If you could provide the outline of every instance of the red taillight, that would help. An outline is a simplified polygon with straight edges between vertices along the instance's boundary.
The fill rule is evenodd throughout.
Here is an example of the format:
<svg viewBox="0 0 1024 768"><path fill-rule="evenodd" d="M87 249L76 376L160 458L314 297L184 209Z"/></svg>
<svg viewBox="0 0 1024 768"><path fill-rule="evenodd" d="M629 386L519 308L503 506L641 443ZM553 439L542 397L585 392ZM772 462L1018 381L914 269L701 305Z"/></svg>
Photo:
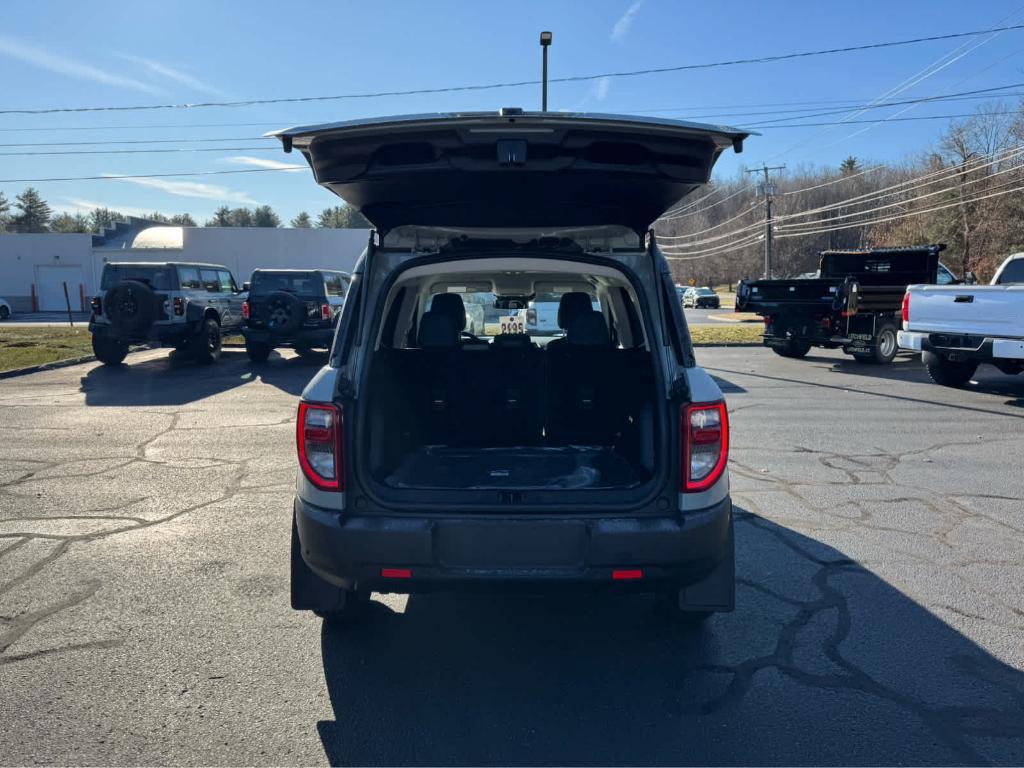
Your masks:
<svg viewBox="0 0 1024 768"><path fill-rule="evenodd" d="M321 308L321 318L324 320L330 320L332 315L331 314L331 309L330 305L326 304L322 304L320 310Z"/></svg>
<svg viewBox="0 0 1024 768"><path fill-rule="evenodd" d="M98 317L102 315L102 302L100 297L93 297L91 300L91 309L94 315Z"/></svg>
<svg viewBox="0 0 1024 768"><path fill-rule="evenodd" d="M716 483L725 470L728 456L728 434L729 430L727 410L724 402L693 404L684 407L681 416L681 428L682 464L681 468L682 488L683 492L694 492L706 490Z"/></svg>
<svg viewBox="0 0 1024 768"><path fill-rule="evenodd" d="M902 321L905 323L909 323L910 315L910 294L908 290L904 295L902 303Z"/></svg>
<svg viewBox="0 0 1024 768"><path fill-rule="evenodd" d="M771 315L764 315L763 318L764 324L767 329L771 324L773 319Z"/></svg>
<svg viewBox="0 0 1024 768"><path fill-rule="evenodd" d="M249 320L250 316L250 306L248 300L244 300L242 304L241 311L243 319Z"/></svg>
<svg viewBox="0 0 1024 768"><path fill-rule="evenodd" d="M328 491L339 491L344 489L343 475L344 471L343 448L343 415L341 409L334 405L300 402L297 420L297 446L299 462L304 475L318 489Z"/></svg>
<svg viewBox="0 0 1024 768"><path fill-rule="evenodd" d="M640 569L617 569L612 571L612 579L617 581L620 580L641 580L643 577L643 571Z"/></svg>
<svg viewBox="0 0 1024 768"><path fill-rule="evenodd" d="M182 297L175 297L173 300L173 309L174 315L179 316L183 316L185 311L184 302Z"/></svg>
<svg viewBox="0 0 1024 768"><path fill-rule="evenodd" d="M411 569L403 568L382 568L380 573L382 578L387 578L408 579L412 577L412 573Z"/></svg>
<svg viewBox="0 0 1024 768"><path fill-rule="evenodd" d="M828 330L831 328L831 318L827 316L822 318L821 325L823 329Z"/></svg>

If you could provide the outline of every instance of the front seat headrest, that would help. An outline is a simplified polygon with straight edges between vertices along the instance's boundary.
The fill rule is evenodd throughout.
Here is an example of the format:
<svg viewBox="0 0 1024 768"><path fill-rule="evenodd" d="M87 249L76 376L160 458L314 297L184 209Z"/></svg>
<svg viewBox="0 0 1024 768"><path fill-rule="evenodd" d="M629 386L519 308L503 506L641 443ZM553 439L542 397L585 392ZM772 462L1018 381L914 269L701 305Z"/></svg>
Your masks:
<svg viewBox="0 0 1024 768"><path fill-rule="evenodd" d="M564 330L567 330L574 319L586 312L593 311L591 299L589 295L583 292L570 292L563 295L560 300L557 316L557 322L559 327Z"/></svg>
<svg viewBox="0 0 1024 768"><path fill-rule="evenodd" d="M421 349L436 349L453 348L459 345L459 331L454 320L449 314L439 313L435 311L428 311L421 316L418 332L418 342Z"/></svg>
<svg viewBox="0 0 1024 768"><path fill-rule="evenodd" d="M442 293L434 296L431 302L430 311L440 313L446 314L452 317L456 324L457 330L461 331L465 329L467 323L465 307L462 297L456 293Z"/></svg>
<svg viewBox="0 0 1024 768"><path fill-rule="evenodd" d="M590 310L574 319L567 330L566 339L568 344L572 346L599 347L610 347L610 335L603 316L600 312Z"/></svg>

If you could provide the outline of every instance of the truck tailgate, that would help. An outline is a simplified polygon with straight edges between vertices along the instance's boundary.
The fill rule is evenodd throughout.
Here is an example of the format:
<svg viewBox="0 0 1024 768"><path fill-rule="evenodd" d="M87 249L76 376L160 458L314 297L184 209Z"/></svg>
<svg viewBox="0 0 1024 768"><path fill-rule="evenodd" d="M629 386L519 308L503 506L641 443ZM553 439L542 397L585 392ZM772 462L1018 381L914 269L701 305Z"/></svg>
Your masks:
<svg viewBox="0 0 1024 768"><path fill-rule="evenodd" d="M1024 337L1024 286L1010 285L1000 286L911 286L909 321L905 329L911 331L949 332L979 336L1018 338Z"/></svg>

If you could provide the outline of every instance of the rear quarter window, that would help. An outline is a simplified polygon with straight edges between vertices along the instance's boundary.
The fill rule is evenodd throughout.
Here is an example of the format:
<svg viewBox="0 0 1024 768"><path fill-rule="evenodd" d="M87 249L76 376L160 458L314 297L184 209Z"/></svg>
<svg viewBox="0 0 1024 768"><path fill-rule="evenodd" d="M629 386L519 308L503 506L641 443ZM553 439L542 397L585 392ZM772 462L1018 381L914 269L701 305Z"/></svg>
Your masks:
<svg viewBox="0 0 1024 768"><path fill-rule="evenodd" d="M999 285L1010 284L1024 284L1024 259L1015 259L1007 264L1000 275L998 282Z"/></svg>

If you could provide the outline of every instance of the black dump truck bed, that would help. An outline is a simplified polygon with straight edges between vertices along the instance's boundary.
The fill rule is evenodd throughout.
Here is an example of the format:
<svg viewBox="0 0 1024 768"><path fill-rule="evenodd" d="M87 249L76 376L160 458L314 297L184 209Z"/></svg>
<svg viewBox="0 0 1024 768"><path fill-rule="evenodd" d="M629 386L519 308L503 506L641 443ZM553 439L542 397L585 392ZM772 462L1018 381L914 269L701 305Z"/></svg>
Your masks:
<svg viewBox="0 0 1024 768"><path fill-rule="evenodd" d="M785 356L802 357L813 346L842 349L860 359L887 362L895 355L895 322L908 284L935 284L940 267L939 254L946 246L936 245L856 250L833 250L820 252L819 278L741 281L737 289L736 311L759 313L765 320L764 343Z"/></svg>

